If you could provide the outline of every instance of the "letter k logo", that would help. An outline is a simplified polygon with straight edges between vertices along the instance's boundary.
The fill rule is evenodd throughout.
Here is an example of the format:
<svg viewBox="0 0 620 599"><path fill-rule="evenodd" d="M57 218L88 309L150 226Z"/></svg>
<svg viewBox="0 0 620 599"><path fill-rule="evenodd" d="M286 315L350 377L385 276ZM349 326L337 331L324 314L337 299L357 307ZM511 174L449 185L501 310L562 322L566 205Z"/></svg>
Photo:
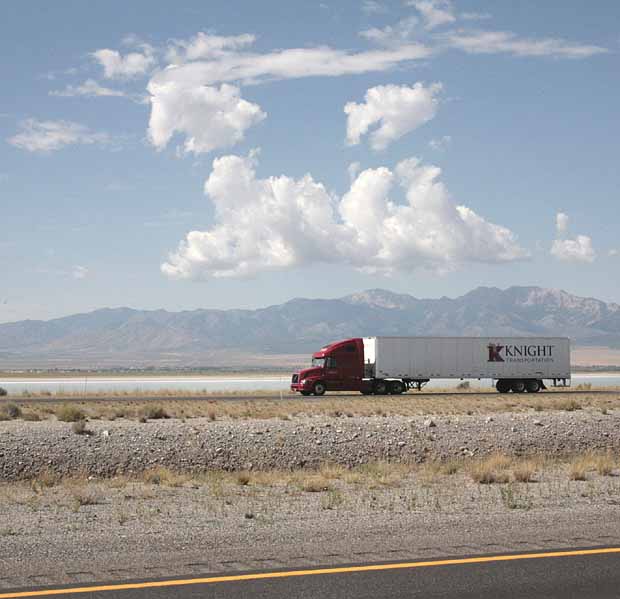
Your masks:
<svg viewBox="0 0 620 599"><path fill-rule="evenodd" d="M504 360L500 354L501 350L505 347L497 344L489 344L488 348L489 352L489 356L488 361L491 362L504 362Z"/></svg>

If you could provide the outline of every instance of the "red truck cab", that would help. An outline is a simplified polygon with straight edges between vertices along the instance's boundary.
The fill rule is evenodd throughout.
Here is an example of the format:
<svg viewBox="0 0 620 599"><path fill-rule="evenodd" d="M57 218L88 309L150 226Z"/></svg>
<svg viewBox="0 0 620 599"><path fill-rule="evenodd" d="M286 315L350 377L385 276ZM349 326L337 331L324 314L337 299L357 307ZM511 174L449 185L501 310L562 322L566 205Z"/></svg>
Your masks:
<svg viewBox="0 0 620 599"><path fill-rule="evenodd" d="M364 379L364 347L362 338L353 338L336 342L325 347L313 354L311 367L292 374L291 390L306 395L322 395L328 390L339 390L371 392L371 383Z"/></svg>

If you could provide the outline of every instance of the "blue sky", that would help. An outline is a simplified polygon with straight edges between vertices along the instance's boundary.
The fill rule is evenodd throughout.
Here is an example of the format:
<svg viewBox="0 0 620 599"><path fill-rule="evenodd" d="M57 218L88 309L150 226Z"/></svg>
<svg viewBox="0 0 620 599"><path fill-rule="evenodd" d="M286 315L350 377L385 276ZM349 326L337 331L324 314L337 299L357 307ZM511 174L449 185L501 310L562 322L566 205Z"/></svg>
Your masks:
<svg viewBox="0 0 620 599"><path fill-rule="evenodd" d="M6 2L0 30L1 69L6 91L0 103L0 203L2 212L0 322L29 318L49 318L106 306L170 309L258 307L297 297L335 297L369 287L384 287L422 297L455 296L479 285L541 285L620 302L620 241L618 234L620 107L620 6L615 2L479 2L460 0L360 1L350 2L185 2L173 8L153 3Z"/></svg>

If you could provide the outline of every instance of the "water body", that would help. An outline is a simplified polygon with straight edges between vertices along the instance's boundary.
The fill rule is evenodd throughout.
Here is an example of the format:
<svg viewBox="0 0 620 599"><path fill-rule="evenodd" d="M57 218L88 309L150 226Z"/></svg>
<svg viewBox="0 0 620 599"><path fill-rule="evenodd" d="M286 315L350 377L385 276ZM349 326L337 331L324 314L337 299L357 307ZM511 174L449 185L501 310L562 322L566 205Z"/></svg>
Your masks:
<svg viewBox="0 0 620 599"><path fill-rule="evenodd" d="M73 377L27 378L15 378L0 380L0 385L12 394L19 394L25 391L39 393L43 392L60 393L87 393L113 391L120 392L169 390L193 392L205 391L209 392L272 391L289 391L290 375L268 377L177 376L165 377L109 377L99 376L80 378ZM594 387L620 386L620 374L586 373L572 375L572 386L589 383ZM457 379L434 379L427 384L426 388L454 388L461 382ZM470 380L471 387L491 388L493 383L490 379Z"/></svg>

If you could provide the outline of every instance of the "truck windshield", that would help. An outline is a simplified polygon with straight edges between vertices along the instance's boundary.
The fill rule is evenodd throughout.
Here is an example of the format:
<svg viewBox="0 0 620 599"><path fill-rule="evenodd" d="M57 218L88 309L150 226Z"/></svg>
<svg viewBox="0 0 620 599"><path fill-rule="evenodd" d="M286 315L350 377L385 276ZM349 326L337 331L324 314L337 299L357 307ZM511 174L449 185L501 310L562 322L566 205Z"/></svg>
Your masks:
<svg viewBox="0 0 620 599"><path fill-rule="evenodd" d="M312 366L315 367L324 367L325 362L325 358L313 358L312 361Z"/></svg>

